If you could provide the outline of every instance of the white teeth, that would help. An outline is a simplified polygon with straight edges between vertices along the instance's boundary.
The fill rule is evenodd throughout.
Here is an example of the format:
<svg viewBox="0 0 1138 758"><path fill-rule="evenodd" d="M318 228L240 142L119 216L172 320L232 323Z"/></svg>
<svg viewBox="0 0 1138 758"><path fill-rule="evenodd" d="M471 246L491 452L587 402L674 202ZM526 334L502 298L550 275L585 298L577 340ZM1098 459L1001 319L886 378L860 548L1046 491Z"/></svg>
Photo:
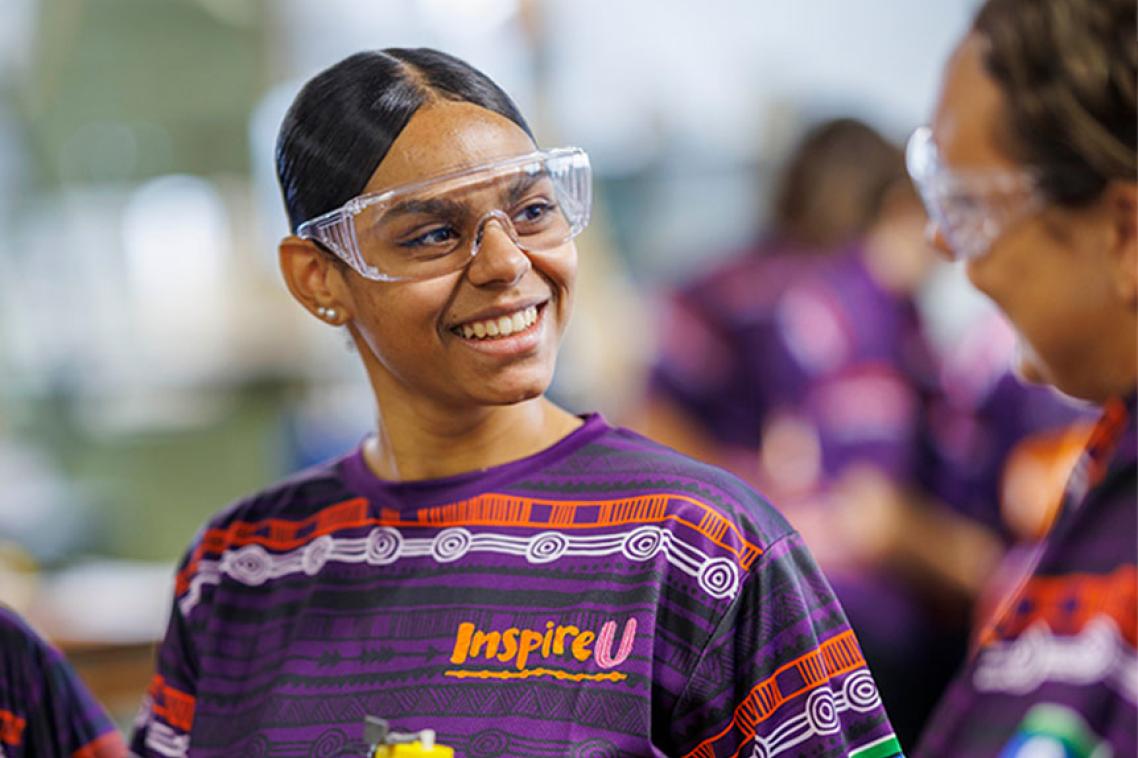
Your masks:
<svg viewBox="0 0 1138 758"><path fill-rule="evenodd" d="M456 327L455 331L467 339L479 339L509 336L514 333L523 331L538 321L538 306L530 306L512 314L482 321L472 322Z"/></svg>

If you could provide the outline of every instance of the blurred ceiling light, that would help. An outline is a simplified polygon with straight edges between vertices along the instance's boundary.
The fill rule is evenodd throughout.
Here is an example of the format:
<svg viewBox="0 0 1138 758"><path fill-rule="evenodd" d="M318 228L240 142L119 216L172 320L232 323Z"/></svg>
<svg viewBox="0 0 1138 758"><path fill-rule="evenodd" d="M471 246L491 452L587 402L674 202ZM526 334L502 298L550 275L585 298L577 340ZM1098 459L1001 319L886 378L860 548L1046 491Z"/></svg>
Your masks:
<svg viewBox="0 0 1138 758"><path fill-rule="evenodd" d="M417 4L427 23L434 29L459 36L473 37L486 33L505 23L520 11L520 0L417 0Z"/></svg>

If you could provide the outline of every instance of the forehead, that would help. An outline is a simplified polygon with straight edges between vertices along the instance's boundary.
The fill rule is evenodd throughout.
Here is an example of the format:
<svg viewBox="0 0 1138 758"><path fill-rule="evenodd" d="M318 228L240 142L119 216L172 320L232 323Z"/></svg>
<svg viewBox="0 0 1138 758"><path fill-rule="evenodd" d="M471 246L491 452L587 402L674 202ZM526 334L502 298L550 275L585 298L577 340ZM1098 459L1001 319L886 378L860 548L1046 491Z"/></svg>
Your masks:
<svg viewBox="0 0 1138 758"><path fill-rule="evenodd" d="M1017 165L1000 143L1004 97L996 82L985 70L983 60L986 42L980 35L974 33L965 37L952 56L948 64L932 124L933 138L943 161L955 169L1015 169Z"/></svg>
<svg viewBox="0 0 1138 758"><path fill-rule="evenodd" d="M520 127L505 117L479 106L463 102L441 101L420 108L409 121L369 180L364 192L375 192L394 186L421 180L463 168L529 153L536 149L534 143Z"/></svg>

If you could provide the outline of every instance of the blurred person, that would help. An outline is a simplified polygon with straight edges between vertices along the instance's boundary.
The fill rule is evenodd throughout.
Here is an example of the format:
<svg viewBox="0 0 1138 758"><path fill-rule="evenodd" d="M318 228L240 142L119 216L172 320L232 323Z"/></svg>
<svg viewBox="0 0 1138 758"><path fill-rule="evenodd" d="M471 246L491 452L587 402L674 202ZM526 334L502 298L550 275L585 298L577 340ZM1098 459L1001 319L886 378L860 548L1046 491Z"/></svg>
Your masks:
<svg viewBox="0 0 1138 758"><path fill-rule="evenodd" d="M316 319L348 330L374 392L378 427L358 448L232 505L210 521L188 550L179 572L171 620L132 745L142 755L363 754L363 715L386 717L402 732L430 728L460 755L725 755L793 749L821 756L900 754L872 678L843 614L802 541L768 503L734 477L606 423L600 415L573 416L544 398L571 307L577 259L573 239L588 222L591 191L588 159L578 148L540 150L512 100L484 75L458 59L433 50L392 49L355 54L319 74L300 91L282 125L277 148L278 175L294 233L280 243L280 264L290 292Z"/></svg>
<svg viewBox="0 0 1138 758"><path fill-rule="evenodd" d="M815 125L796 146L778 177L769 231L756 244L672 295L663 308L657 357L651 373L648 403L633 413L630 423L641 431L701 459L713 461L752 481L757 481L754 458L765 408L758 407L757 383L747 366L749 351L739 350L738 328L768 323L787 284L827 264L827 260L864 234L877 215L891 186L904 175L898 150L864 122L843 117Z"/></svg>
<svg viewBox="0 0 1138 758"><path fill-rule="evenodd" d="M919 129L909 141L908 164L929 212L934 243L945 255L961 261L971 282L1002 310L1017 334L1019 375L1102 407L1102 414L1070 479L1060 510L1034 556L1026 579L1006 598L937 710L917 752L928 756L1135 755L1138 751L1136 628L1138 624L1138 475L1134 418L1138 363L1138 21L1133 0L987 0L947 64L931 127Z"/></svg>
<svg viewBox="0 0 1138 758"><path fill-rule="evenodd" d="M61 654L42 639L12 610L0 604L0 756L7 758L119 758L127 755L126 745L111 721Z"/></svg>
<svg viewBox="0 0 1138 758"><path fill-rule="evenodd" d="M831 580L863 644L902 744L912 745L966 650L972 616L969 609L1003 553L998 504L1002 461L1024 433L1066 424L1076 413L1058 400L1018 388L991 354L966 350L943 356L930 345L916 300L935 260L920 238L926 219L914 189L905 175L902 151L862 123L843 118L812 129L790 160L779 189L772 240L690 284L673 298L652 383L645 432L736 472L781 504ZM954 380L964 371L972 371L966 384Z"/></svg>

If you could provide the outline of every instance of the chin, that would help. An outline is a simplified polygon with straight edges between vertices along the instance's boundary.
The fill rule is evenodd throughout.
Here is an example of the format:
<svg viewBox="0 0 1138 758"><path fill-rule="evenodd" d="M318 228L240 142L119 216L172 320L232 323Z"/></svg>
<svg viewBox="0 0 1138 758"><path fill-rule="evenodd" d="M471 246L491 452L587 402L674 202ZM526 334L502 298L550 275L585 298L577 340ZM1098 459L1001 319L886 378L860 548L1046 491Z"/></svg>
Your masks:
<svg viewBox="0 0 1138 758"><path fill-rule="evenodd" d="M487 406L510 406L540 397L544 395L545 389L540 387L529 387L489 392L474 399L477 403Z"/></svg>
<svg viewBox="0 0 1138 758"><path fill-rule="evenodd" d="M544 376L518 377L507 381L487 383L484 391L478 399L488 405L511 405L534 399L543 396L551 383L551 376Z"/></svg>

